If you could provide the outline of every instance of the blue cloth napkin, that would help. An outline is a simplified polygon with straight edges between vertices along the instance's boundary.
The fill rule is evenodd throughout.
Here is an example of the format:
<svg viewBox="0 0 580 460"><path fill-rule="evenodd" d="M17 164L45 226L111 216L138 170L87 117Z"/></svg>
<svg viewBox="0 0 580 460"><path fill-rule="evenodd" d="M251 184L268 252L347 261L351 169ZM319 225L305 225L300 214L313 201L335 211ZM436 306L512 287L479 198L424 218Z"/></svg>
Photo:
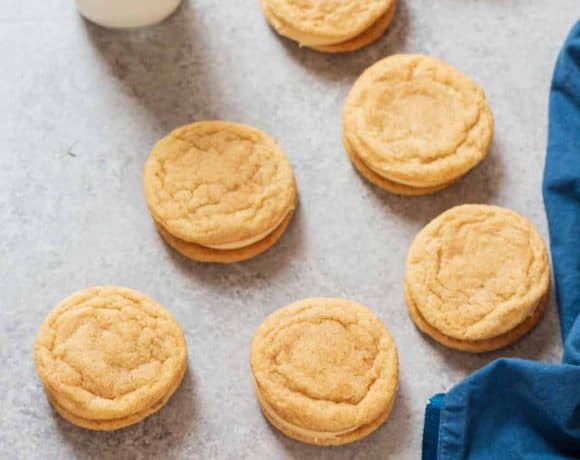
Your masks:
<svg viewBox="0 0 580 460"><path fill-rule="evenodd" d="M545 206L549 224L551 249L556 291L559 306L564 352L562 364L549 364L518 359L499 359L476 372L454 387L447 393L433 396L426 407L423 443L423 460L492 459L549 459L580 458L580 21L572 29L560 54L554 72L550 96L549 121L549 135L543 189Z"/></svg>

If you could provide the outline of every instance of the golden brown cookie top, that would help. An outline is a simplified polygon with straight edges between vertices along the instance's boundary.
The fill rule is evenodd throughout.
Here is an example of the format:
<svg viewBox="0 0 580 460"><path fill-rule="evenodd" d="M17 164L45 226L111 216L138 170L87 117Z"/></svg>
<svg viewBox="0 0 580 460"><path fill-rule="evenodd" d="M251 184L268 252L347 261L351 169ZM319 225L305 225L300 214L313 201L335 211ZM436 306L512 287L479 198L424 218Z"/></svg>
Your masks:
<svg viewBox="0 0 580 460"><path fill-rule="evenodd" d="M514 328L530 316L548 290L550 274L548 256L543 240L528 221L511 210L495 206L481 205L461 205L448 210L429 223L417 236L410 247L407 259L406 282L415 304L424 319L441 333L453 338L463 340L483 340L498 336Z"/></svg>
<svg viewBox="0 0 580 460"><path fill-rule="evenodd" d="M442 61L433 57L420 55L395 55L379 61L366 70L355 83L345 103L343 115L344 135L365 163L377 173L394 181L413 186L422 187L436 185L453 180L469 170L486 156L493 134L493 118L481 88L461 72Z"/></svg>
<svg viewBox="0 0 580 460"><path fill-rule="evenodd" d="M79 416L96 420L101 420L126 417L150 407L162 399L181 377L186 363L187 350L182 330L172 315L159 304L139 292L125 288L104 285L80 291L65 299L48 315L37 336L35 346L35 362L39 376L50 392L57 398L60 405Z"/></svg>
<svg viewBox="0 0 580 460"><path fill-rule="evenodd" d="M350 430L375 420L383 414L392 400L398 382L398 361L395 343L380 320L367 308L353 301L331 298L312 298L300 301L280 309L269 315L258 329L252 345L251 362L255 380L261 395L284 420L299 427L320 432L338 432Z"/></svg>
<svg viewBox="0 0 580 460"><path fill-rule="evenodd" d="M258 129L241 124L218 121L205 121L184 126L175 130L156 144L145 165L144 174L144 186L147 203L155 220L174 236L183 240L202 245L226 245L252 239L275 229L294 207L296 193L293 172L287 157L273 139Z"/></svg>
<svg viewBox="0 0 580 460"><path fill-rule="evenodd" d="M389 10L394 0L278 0L262 0L264 9L280 23L281 28L289 31L298 38L303 37L306 44L326 44L342 42L361 34Z"/></svg>

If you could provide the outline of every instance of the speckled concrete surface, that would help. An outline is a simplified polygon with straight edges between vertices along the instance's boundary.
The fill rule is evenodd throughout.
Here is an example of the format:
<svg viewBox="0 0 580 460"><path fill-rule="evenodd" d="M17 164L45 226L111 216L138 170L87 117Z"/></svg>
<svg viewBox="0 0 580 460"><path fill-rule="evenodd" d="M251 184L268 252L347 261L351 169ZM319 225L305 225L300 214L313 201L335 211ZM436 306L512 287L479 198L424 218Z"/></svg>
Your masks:
<svg viewBox="0 0 580 460"><path fill-rule="evenodd" d="M96 458L345 459L413 459L419 457L424 404L431 394L449 389L456 381L500 355L557 361L561 351L557 317L553 300L539 326L526 339L500 352L478 356L447 350L419 335L406 315L401 286L406 248L417 231L430 219L452 205L468 201L506 205L529 217L547 235L540 190L545 145L548 85L557 51L578 15L578 0L515 0L401 0L401 8L389 33L375 45L352 55L330 56L303 50L273 34L263 21L257 0L191 0L162 25L135 32L110 32L86 23L76 14L72 1L46 0L40 2L0 1L0 189L0 409L0 459ZM297 299L314 295L348 296L372 307L387 323L399 346L401 367L400 393L390 421L368 439L345 447L324 449L301 445L278 434L263 419L254 400L248 361L250 340L256 327L271 310ZM229 267L197 265L177 255L163 244L150 221L141 192L141 168L153 142L178 124L206 118L224 118L253 124L276 136L293 162L300 191L301 205L286 235L274 249L254 260ZM137 426L114 433L93 433L72 426L51 412L33 368L32 345L39 324L57 301L75 290L100 283L121 284L144 291L171 309L185 329L190 352L189 371L182 386L164 410ZM461 182L441 193L423 198L397 198L368 185L354 172L341 146L341 105L355 77L378 58L395 52L423 52L440 56L472 76L486 91L496 118L496 137L491 155Z"/></svg>

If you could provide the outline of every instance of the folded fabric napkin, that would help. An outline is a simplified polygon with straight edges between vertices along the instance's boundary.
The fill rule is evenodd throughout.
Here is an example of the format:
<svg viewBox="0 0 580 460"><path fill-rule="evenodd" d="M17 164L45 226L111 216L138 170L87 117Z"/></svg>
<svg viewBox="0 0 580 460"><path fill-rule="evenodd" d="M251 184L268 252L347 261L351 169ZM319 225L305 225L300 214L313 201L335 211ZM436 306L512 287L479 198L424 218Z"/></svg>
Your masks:
<svg viewBox="0 0 580 460"><path fill-rule="evenodd" d="M476 372L454 387L447 393L433 396L426 407L423 443L423 460L490 459L547 459L580 458L580 22L577 22L568 36L555 67L550 96L549 121L549 135L543 189L545 206L549 225L551 250L556 292L559 305L564 352L562 364L549 364L518 359L499 359Z"/></svg>

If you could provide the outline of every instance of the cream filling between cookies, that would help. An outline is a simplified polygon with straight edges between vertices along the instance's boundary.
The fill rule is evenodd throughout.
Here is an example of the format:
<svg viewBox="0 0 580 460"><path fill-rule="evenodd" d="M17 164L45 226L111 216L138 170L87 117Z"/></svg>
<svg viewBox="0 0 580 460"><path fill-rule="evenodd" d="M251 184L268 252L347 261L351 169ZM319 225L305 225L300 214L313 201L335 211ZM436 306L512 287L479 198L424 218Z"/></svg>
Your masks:
<svg viewBox="0 0 580 460"><path fill-rule="evenodd" d="M346 151L354 165L365 178L376 185L393 193L407 195L416 195L433 193L454 184L460 177L448 182L443 183L435 186L420 187L412 186L396 182L384 176L377 173L368 166L356 152L351 143L343 133L343 141Z"/></svg>
<svg viewBox="0 0 580 460"><path fill-rule="evenodd" d="M270 228L254 237L247 238L241 241L221 244L214 244L212 245L206 244L200 245L208 248L220 250L230 250L242 248L253 244L265 238L277 229L288 216L292 211L292 208L279 219Z"/></svg>
<svg viewBox="0 0 580 460"><path fill-rule="evenodd" d="M390 25L395 15L398 0L394 0L391 6L384 15L380 18L367 29L360 34L347 40L332 44L324 45L307 45L316 50L327 52L345 52L354 51L372 43L385 33L386 30Z"/></svg>
<svg viewBox="0 0 580 460"><path fill-rule="evenodd" d="M274 13L265 0L261 0L262 8L267 19L280 34L298 42L300 46L313 47L319 47L339 45L361 36L383 19L385 15L389 15L394 8L392 3L381 15L371 22L365 27L358 31L342 37L324 37L299 31L275 13Z"/></svg>
<svg viewBox="0 0 580 460"><path fill-rule="evenodd" d="M529 310L522 320L512 328L493 336L480 339L458 338L450 336L442 332L423 315L414 298L408 286L405 286L409 299L412 303L411 307L419 319L421 321L429 328L448 339L452 341L476 344L489 342L503 337L515 330L527 321L537 313L538 309L542 308L546 300L546 295L542 296ZM429 333L426 329L424 332Z"/></svg>
<svg viewBox="0 0 580 460"><path fill-rule="evenodd" d="M309 430L289 422L283 419L276 413L274 409L262 396L256 381L254 378L254 383L257 399L263 411L277 423L282 426L287 427L296 433L307 438L315 438L323 440L337 438L337 437L352 433L368 425L372 425L373 421L345 430L333 432L326 432ZM377 420L381 418L381 415ZM389 410L390 405L387 409Z"/></svg>
<svg viewBox="0 0 580 460"><path fill-rule="evenodd" d="M136 412L119 417L106 419L94 418L88 418L82 415L82 409L77 412L65 407L59 399L58 391L54 391L45 385L45 392L48 400L59 413L66 419L73 423L86 428L98 430L114 430L137 423L158 411L166 404L180 386L187 369L187 360L183 366L178 376L167 392L163 396Z"/></svg>
<svg viewBox="0 0 580 460"><path fill-rule="evenodd" d="M424 188L429 188L443 186L448 184L450 185L463 176L459 175L436 183L423 184L419 185L416 183L411 184L407 182L403 182L387 175L382 171L374 166L369 162L362 156L355 153L360 161L368 168L373 172L387 180L400 185L419 189ZM352 149L352 143L349 142L349 144Z"/></svg>

